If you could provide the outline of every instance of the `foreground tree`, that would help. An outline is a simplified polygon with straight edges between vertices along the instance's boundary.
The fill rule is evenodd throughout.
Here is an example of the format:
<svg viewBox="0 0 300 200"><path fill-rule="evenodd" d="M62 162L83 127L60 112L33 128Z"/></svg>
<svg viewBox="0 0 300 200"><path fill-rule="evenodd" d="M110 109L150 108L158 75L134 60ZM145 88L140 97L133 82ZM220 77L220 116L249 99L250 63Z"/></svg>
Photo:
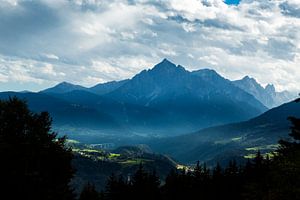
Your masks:
<svg viewBox="0 0 300 200"><path fill-rule="evenodd" d="M79 200L99 200L101 199L100 195L96 190L94 185L89 183L87 183L84 187L80 195Z"/></svg>
<svg viewBox="0 0 300 200"><path fill-rule="evenodd" d="M47 112L43 112L39 114L32 113L28 108L25 102L15 98L11 98L6 101L0 101L0 158L1 162L0 167L0 191L1 199L27 199L60 200L73 199L73 193L69 186L69 182L73 175L73 171L71 165L72 155L71 150L65 146L65 137L58 138L56 133L51 131L51 124L52 120Z"/></svg>
<svg viewBox="0 0 300 200"><path fill-rule="evenodd" d="M248 177L246 187L245 199L248 200L267 199L270 200L300 200L300 119L293 117L288 118L292 125L290 134L291 138L284 140L279 140L279 147L274 154L272 159L267 158L263 158L259 153L254 160L254 164L249 171L247 170ZM300 102L299 99L294 102Z"/></svg>
<svg viewBox="0 0 300 200"><path fill-rule="evenodd" d="M155 170L153 173L149 173L145 171L141 163L139 167L139 168L132 177L132 179L130 183L132 193L131 197L135 200L141 200L139 199L150 200L158 200L159 198L159 191L160 181L158 177L155 172Z"/></svg>
<svg viewBox="0 0 300 200"><path fill-rule="evenodd" d="M271 184L270 195L272 195L272 199L288 200L289 199L300 199L300 119L293 117L288 118L292 124L290 136L293 138L290 140L280 140L279 142L280 146L276 153L278 154L274 158L270 176L272 180Z"/></svg>

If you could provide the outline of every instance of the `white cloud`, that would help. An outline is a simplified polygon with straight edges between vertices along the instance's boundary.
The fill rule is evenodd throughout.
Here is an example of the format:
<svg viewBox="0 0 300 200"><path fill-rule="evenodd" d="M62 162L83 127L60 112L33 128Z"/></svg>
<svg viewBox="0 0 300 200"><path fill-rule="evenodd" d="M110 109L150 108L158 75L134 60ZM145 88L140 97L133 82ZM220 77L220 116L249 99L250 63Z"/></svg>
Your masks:
<svg viewBox="0 0 300 200"><path fill-rule="evenodd" d="M244 0L237 6L228 6L221 0L114 0L110 1L96 0L72 0L68 1L52 0L29 1L17 0L5 0L0 6L0 82L10 84L13 90L15 82L34 83L43 87L62 81L67 81L88 86L101 82L129 78L143 69L151 67L165 57L192 70L200 68L213 68L228 78L235 79L248 75L255 77L261 84L272 83L279 89L300 90L300 70L298 64L300 60L300 2L296 0Z"/></svg>
<svg viewBox="0 0 300 200"><path fill-rule="evenodd" d="M59 57L53 54L49 54L45 53L41 55L49 59L59 60Z"/></svg>

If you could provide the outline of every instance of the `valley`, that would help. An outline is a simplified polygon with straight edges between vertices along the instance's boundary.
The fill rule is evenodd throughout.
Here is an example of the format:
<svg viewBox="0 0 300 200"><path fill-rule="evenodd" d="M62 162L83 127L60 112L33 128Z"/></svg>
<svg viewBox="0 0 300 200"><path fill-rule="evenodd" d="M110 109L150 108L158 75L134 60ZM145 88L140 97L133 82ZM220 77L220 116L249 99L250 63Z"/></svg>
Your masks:
<svg viewBox="0 0 300 200"><path fill-rule="evenodd" d="M114 148L102 148L102 146L84 144L74 140L68 140L67 145L71 147L74 155L73 165L76 170L75 176L72 180L71 185L75 188L77 193L79 193L87 182L92 182L96 187L100 191L105 189L107 178L113 174L117 176L123 176L129 178L138 169L140 165L144 166L145 170L151 172L155 171L161 180L165 179L171 170L184 167L170 158L170 157L155 153L145 146L141 145L135 146L124 146L113 149Z"/></svg>
<svg viewBox="0 0 300 200"><path fill-rule="evenodd" d="M99 84L89 88L64 82L52 87L36 93L30 92L0 92L0 99L7 99L15 96L28 102L29 107L35 112L48 111L53 119L53 130L57 131L61 136L65 135L71 139L90 146L94 144L110 144L109 148L105 147L100 149L113 149L123 146L131 146L144 145L152 151L160 154L169 156L179 163L191 165L199 160L213 165L217 162L225 164L232 158L242 161L254 155L258 149L264 153L268 153L273 150L279 139L286 137L289 130L289 124L286 119L290 116L300 117L300 105L290 102L297 97L288 91L277 93L273 85L262 86L253 78L247 76L240 80L231 81L223 77L213 70L205 69L190 71L165 59L150 69L142 71L130 79Z"/></svg>

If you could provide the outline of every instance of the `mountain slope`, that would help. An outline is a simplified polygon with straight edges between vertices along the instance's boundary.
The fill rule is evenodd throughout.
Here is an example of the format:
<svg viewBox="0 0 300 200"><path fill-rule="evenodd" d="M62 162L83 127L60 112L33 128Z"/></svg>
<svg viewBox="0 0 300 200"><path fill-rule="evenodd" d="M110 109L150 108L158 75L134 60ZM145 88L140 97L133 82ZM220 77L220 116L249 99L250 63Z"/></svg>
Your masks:
<svg viewBox="0 0 300 200"><path fill-rule="evenodd" d="M119 88L105 96L119 101L125 103L143 106L160 111L162 114L160 118L165 128L174 131L194 130L214 125L245 120L250 118L256 116L267 109L256 99L251 95L233 85L230 81L225 79L212 70L200 70L196 72L190 72L186 70L181 66L177 66L169 61L165 59L150 70L145 70L138 74Z"/></svg>
<svg viewBox="0 0 300 200"><path fill-rule="evenodd" d="M64 82L53 87L40 92L41 93L27 95L29 104L34 107L39 106L53 114L53 119L60 125L65 127L64 123L71 124L71 120L67 120L70 114L70 119L76 116L78 117L73 120L76 125L77 129L75 130L71 127L65 131L70 132L78 131L79 123L82 129L96 127L101 130L110 127L109 133L128 135L129 134L147 136L151 135L158 136L175 135L198 130L202 128L250 119L258 115L267 110L267 108L251 95L233 84L228 80L224 78L214 71L206 69L192 72L188 71L181 66L177 66L164 58L162 62L156 65L152 69L142 71L131 79L117 82L110 82L103 84L99 84L91 88L87 88L80 86ZM80 119L87 123L93 125L85 125L79 122ZM47 101L47 96L53 98L53 103L51 98ZM112 123L118 124L114 127ZM80 116L81 111L84 115ZM43 100L39 100L42 96Z"/></svg>
<svg viewBox="0 0 300 200"><path fill-rule="evenodd" d="M67 82L64 82L60 83L51 88L46 89L40 92L43 93L58 93L60 94L73 91L76 90L86 90L88 89L84 87L79 85L75 85Z"/></svg>
<svg viewBox="0 0 300 200"><path fill-rule="evenodd" d="M88 91L94 93L98 95L103 95L111 92L118 88L127 82L128 82L128 79L120 81L113 81L105 83L101 83L89 88L88 87Z"/></svg>
<svg viewBox="0 0 300 200"><path fill-rule="evenodd" d="M275 88L273 85L269 84L264 88L253 78L248 77L250 76L245 76L244 78L240 80L232 81L233 84L242 89L250 94L251 94L266 106L269 108L272 108L280 105L286 102L290 101L294 98L296 98L296 96L286 91L280 92L276 92Z"/></svg>
<svg viewBox="0 0 300 200"><path fill-rule="evenodd" d="M107 180L112 174L119 175L126 177L130 176L135 173L141 163L143 164L143 168L149 172L156 171L161 180L164 180L171 170L176 170L177 163L176 163L168 157L151 152L145 151L143 147L137 146L126 146L110 151L91 147L88 145L84 145L79 143L79 145L73 147L74 157L73 162L73 166L76 170L76 174L72 181L71 185L75 188L78 193L87 182L95 184L95 185L99 191L105 189L105 184Z"/></svg>
<svg viewBox="0 0 300 200"><path fill-rule="evenodd" d="M100 96L93 93L86 91L77 90L62 94L48 94L58 99L63 99L61 100L67 101L73 104L80 105L84 107L88 107L103 113L108 113L117 122L122 125L123 130L121 133L118 129L116 130L112 127L111 131L117 133L122 134L125 130L130 131L132 126L138 126L141 124L145 126L150 126L152 122L155 124L161 113L158 111L143 106L132 104L122 103L116 100L111 99L104 96Z"/></svg>
<svg viewBox="0 0 300 200"><path fill-rule="evenodd" d="M291 102L270 110L259 116L248 121L209 128L190 134L171 138L166 138L151 144L150 145L152 149L161 153L165 153L170 155L182 162L189 163L193 163L198 160L205 161L221 161L227 160L233 156L238 157L248 156L254 154L258 149L264 153L276 148L276 145L279 139L288 137L290 123L286 117L293 116L300 118L300 103Z"/></svg>
<svg viewBox="0 0 300 200"><path fill-rule="evenodd" d="M57 124L63 125L69 115L78 116L77 120L81 119L79 113L89 109L90 114L86 111L82 120L86 122L90 122L100 129L111 127L110 131L119 134L125 134L132 133L135 135L151 136L174 135L195 131L206 127L240 121L249 119L260 114L267 109L262 104L250 94L232 84L229 80L225 79L212 70L201 70L190 72L181 66L177 66L164 58L162 62L156 65L152 69L142 71L131 79L117 82L110 82L103 84L99 84L91 88L87 88L80 86L71 84L64 82L34 95L30 93L28 101L33 106L38 106L53 113L53 116ZM45 94L55 99L51 105L47 100L38 101L41 96L46 99ZM70 110L74 110L74 106L81 111L76 114L64 108L68 105ZM112 121L119 126L111 126ZM92 128L87 125L80 128ZM58 100L64 102L63 106ZM101 122L97 123L94 122L101 120ZM81 124L75 120L77 124Z"/></svg>
<svg viewBox="0 0 300 200"><path fill-rule="evenodd" d="M92 129L111 129L112 127L117 128L119 126L110 115L101 112L93 108L72 103L43 93L28 93L6 92L2 92L0 95L0 99L7 99L14 96L27 101L30 109L35 112L48 111L53 119L53 125L59 127L63 126L75 128L76 127L84 127Z"/></svg>
<svg viewBox="0 0 300 200"><path fill-rule="evenodd" d="M78 85L66 82L62 82L58 84L53 87L40 91L41 93L45 93L50 94L50 93L55 94L61 94L70 92L78 90L79 91L87 91L98 95L102 95L113 91L114 90L118 88L128 81L127 78L126 80L118 81L113 81L105 83L101 83L89 88Z"/></svg>

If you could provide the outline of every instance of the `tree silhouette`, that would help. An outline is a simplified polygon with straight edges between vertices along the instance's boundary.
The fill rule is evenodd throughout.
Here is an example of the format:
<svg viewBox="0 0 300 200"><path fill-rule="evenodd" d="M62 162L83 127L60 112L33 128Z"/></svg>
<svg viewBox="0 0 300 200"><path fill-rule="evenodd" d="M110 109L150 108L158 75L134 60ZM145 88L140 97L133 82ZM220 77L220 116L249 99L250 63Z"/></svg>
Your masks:
<svg viewBox="0 0 300 200"><path fill-rule="evenodd" d="M210 190L211 196L212 194L212 199L219 199L224 198L224 183L225 185L224 179L224 175L223 170L219 163L218 162L216 166L213 170L212 175L212 185Z"/></svg>
<svg viewBox="0 0 300 200"><path fill-rule="evenodd" d="M272 195L273 199L300 199L300 119L293 117L288 117L292 124L290 136L291 136L291 140L280 140L279 142L280 146L277 151L277 153L273 160L272 165L270 178L272 179L270 186L270 195Z"/></svg>
<svg viewBox="0 0 300 200"><path fill-rule="evenodd" d="M84 187L80 195L79 200L100 200L100 195L96 190L94 185L89 183L87 183Z"/></svg>
<svg viewBox="0 0 300 200"><path fill-rule="evenodd" d="M43 112L39 114L32 113L28 108L25 102L16 98L11 98L6 101L0 101L0 157L1 161L0 168L0 191L1 199L41 199L50 200L59 199L63 200L68 199L73 199L73 193L69 186L69 182L73 175L73 171L71 166L72 154L70 150L65 145L65 137L58 138L56 133L51 131L51 118L47 112Z"/></svg>
<svg viewBox="0 0 300 200"><path fill-rule="evenodd" d="M128 199L130 195L133 195L130 192L130 186L128 182L124 180L122 176L117 177L117 176L113 174L108 178L104 194L104 199L111 200Z"/></svg>
<svg viewBox="0 0 300 200"><path fill-rule="evenodd" d="M155 171L151 174L145 171L142 164L140 164L138 169L134 175L132 177L131 183L132 193L133 199L137 199L135 200L141 199L150 200L154 200L159 198L159 191L160 181L158 177L156 175Z"/></svg>
<svg viewBox="0 0 300 200"><path fill-rule="evenodd" d="M246 170L249 178L246 185L245 199L254 200L259 199L282 200L287 200L291 199L295 200L300 199L300 119L293 117L288 117L292 125L291 128L291 134L290 132L291 139L287 140L279 140L279 147L275 153L273 159L264 158L258 153L250 170ZM296 102L300 102L298 99Z"/></svg>

